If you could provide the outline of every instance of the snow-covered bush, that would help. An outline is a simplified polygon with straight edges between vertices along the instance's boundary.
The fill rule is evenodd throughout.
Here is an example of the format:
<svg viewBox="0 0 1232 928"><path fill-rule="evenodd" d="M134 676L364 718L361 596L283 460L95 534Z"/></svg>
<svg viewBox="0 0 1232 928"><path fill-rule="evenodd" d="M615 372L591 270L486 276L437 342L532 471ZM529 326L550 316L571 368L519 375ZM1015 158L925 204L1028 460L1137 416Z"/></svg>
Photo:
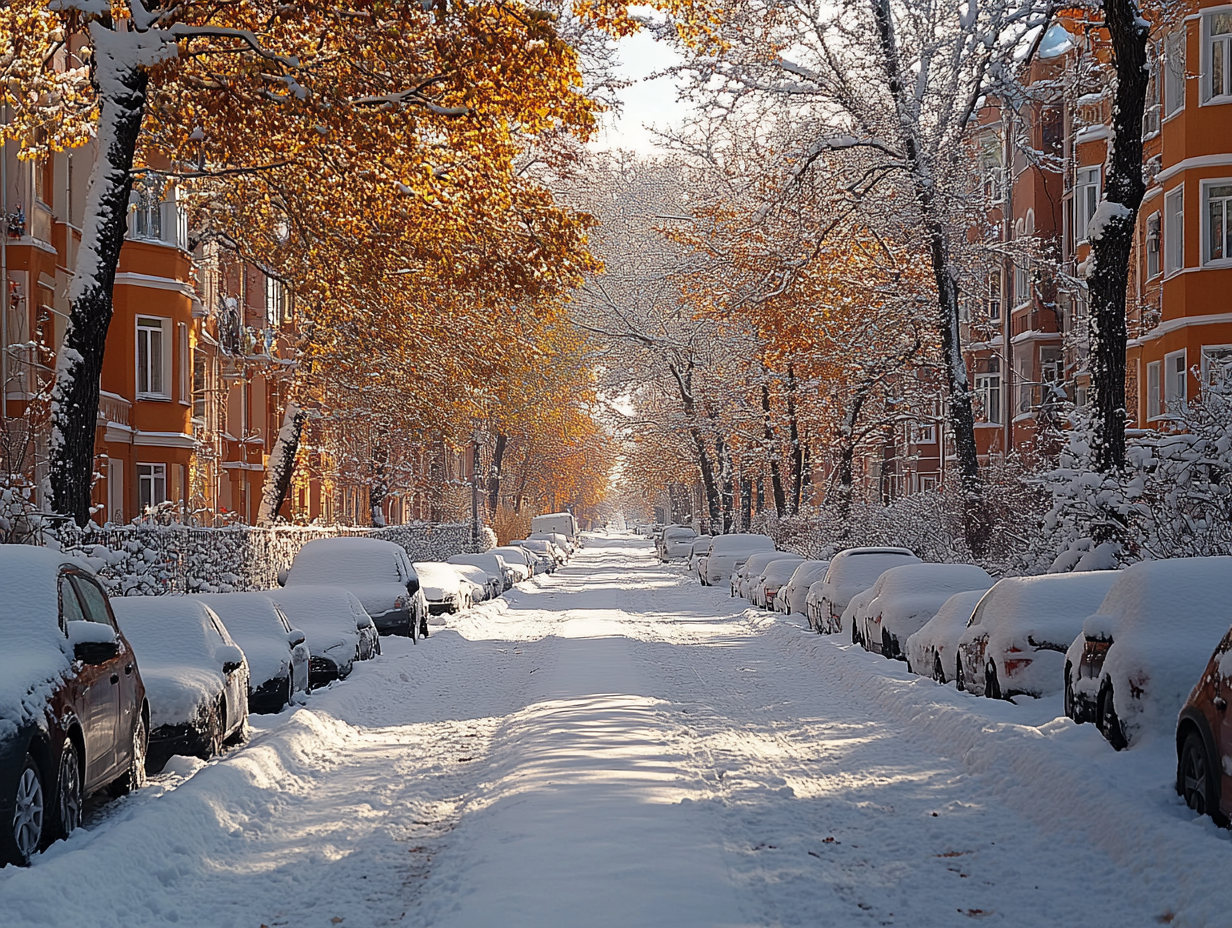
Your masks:
<svg viewBox="0 0 1232 928"><path fill-rule="evenodd" d="M312 539L345 535L362 535L391 541L403 547L412 561L444 561L449 555L487 550L493 545L489 532L481 532L476 544L470 523L415 523L372 530L339 526L323 527L276 526L271 528L238 525L219 528L201 528L175 524L144 523L117 527L81 529L70 523L56 526L51 542L68 552L79 552L87 558L114 595L155 595L174 592L233 592L275 588L279 572L289 568L297 550Z"/></svg>

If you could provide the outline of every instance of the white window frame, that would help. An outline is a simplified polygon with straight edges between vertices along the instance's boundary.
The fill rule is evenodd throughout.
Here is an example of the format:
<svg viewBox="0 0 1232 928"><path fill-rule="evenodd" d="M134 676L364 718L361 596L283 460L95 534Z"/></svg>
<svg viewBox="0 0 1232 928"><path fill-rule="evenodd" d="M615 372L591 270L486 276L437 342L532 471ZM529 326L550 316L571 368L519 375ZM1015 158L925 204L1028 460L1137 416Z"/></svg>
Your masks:
<svg viewBox="0 0 1232 928"><path fill-rule="evenodd" d="M1023 257L1015 261L1014 270L1014 309L1020 309L1030 305L1033 300L1032 273L1031 258Z"/></svg>
<svg viewBox="0 0 1232 928"><path fill-rule="evenodd" d="M1164 224L1163 228L1164 272L1165 279L1184 270L1185 266L1184 253L1184 183L1175 187L1164 194ZM1173 204L1179 204L1179 213L1173 214Z"/></svg>
<svg viewBox="0 0 1232 928"><path fill-rule="evenodd" d="M1163 398L1162 402L1164 415L1175 416L1181 413L1188 399L1188 372L1186 362L1186 348L1165 354L1162 379ZM1174 382L1174 377L1179 379ZM1179 385L1179 390L1175 389Z"/></svg>
<svg viewBox="0 0 1232 928"><path fill-rule="evenodd" d="M136 394L138 399L171 400L172 370L171 320L163 317L138 315L136 319L135 366L136 382ZM158 374L161 381L156 384L141 363L143 340L146 340L147 358L151 352L151 343L148 335L158 332L159 369Z"/></svg>
<svg viewBox="0 0 1232 928"><path fill-rule="evenodd" d="M1187 27L1182 23L1181 28L1164 38L1164 67L1160 70L1164 77L1162 100L1164 121L1184 110L1187 83L1186 62Z"/></svg>
<svg viewBox="0 0 1232 928"><path fill-rule="evenodd" d="M274 278L266 276L264 280L265 312L267 326L277 329L281 328L285 321L286 293L281 282Z"/></svg>
<svg viewBox="0 0 1232 928"><path fill-rule="evenodd" d="M988 318L993 321L999 321L1001 317L1001 308L1003 300L1002 285L1002 271L998 269L991 272L988 279Z"/></svg>
<svg viewBox="0 0 1232 928"><path fill-rule="evenodd" d="M980 397L983 416L982 421L993 424L1002 424L1003 418L1001 405L1002 401L1002 376L999 371L991 372L975 374L975 393ZM997 399L995 406L991 401L994 391Z"/></svg>
<svg viewBox="0 0 1232 928"><path fill-rule="evenodd" d="M1202 345L1201 374L1203 387L1209 387L1218 386L1221 381L1228 386L1232 386L1232 344ZM1211 363L1215 359L1220 359L1218 363Z"/></svg>
<svg viewBox="0 0 1232 928"><path fill-rule="evenodd" d="M178 370L179 402L184 405L192 405L192 361L190 345L189 326L185 323L177 323L177 334Z"/></svg>
<svg viewBox="0 0 1232 928"><path fill-rule="evenodd" d="M1154 361L1146 365L1147 374L1145 380L1147 421L1160 419L1163 414L1162 391L1162 362Z"/></svg>
<svg viewBox="0 0 1232 928"><path fill-rule="evenodd" d="M167 467L166 463L146 462L139 462L137 466L138 486L138 507L141 514L168 500L167 491ZM155 492L161 489L161 493Z"/></svg>
<svg viewBox="0 0 1232 928"><path fill-rule="evenodd" d="M1155 43L1148 43L1147 48L1149 80L1144 105L1142 128L1142 136L1144 140L1152 138L1159 134L1161 126L1162 109L1161 102L1161 85L1163 70L1161 66L1160 54L1161 46Z"/></svg>
<svg viewBox="0 0 1232 928"><path fill-rule="evenodd" d="M1210 199L1209 190L1214 187L1232 187L1232 178L1211 179L1201 181L1201 206L1200 217L1202 252L1202 266L1219 267L1232 266L1232 249L1224 249L1228 252L1219 258L1211 258L1213 243L1209 221ZM1224 240L1226 245L1230 236L1226 227L1232 224L1232 196L1224 198L1224 221L1225 225Z"/></svg>
<svg viewBox="0 0 1232 928"><path fill-rule="evenodd" d="M1102 192L1102 165L1082 166L1077 169L1075 184L1075 230L1075 247L1079 244L1087 241L1088 228L1098 208ZM1092 189L1094 190L1093 203L1087 192Z"/></svg>
<svg viewBox="0 0 1232 928"><path fill-rule="evenodd" d="M1232 103L1232 32L1214 36L1211 31L1211 24L1216 16L1225 16L1232 17L1232 5L1202 11L1201 24L1201 105L1216 105ZM1213 76L1214 50L1216 45L1222 46L1221 58L1223 71L1222 78L1222 85L1217 93L1213 85Z"/></svg>
<svg viewBox="0 0 1232 928"><path fill-rule="evenodd" d="M936 433L935 424L930 421L917 421L914 426L914 443L918 445L923 444L931 445L936 443Z"/></svg>
<svg viewBox="0 0 1232 928"><path fill-rule="evenodd" d="M1148 216L1146 222L1146 239L1145 243L1147 280L1151 280L1160 276L1163 272L1164 263L1163 258L1163 244L1162 213L1157 210Z"/></svg>

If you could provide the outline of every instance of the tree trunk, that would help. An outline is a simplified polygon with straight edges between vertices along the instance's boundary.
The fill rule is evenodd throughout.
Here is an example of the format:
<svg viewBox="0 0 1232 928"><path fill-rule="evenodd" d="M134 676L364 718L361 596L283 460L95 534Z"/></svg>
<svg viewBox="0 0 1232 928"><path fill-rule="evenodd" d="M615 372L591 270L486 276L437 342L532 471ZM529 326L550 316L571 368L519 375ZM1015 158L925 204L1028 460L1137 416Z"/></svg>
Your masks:
<svg viewBox="0 0 1232 928"><path fill-rule="evenodd" d="M741 505L741 516L743 528L747 529L751 524L753 514L752 509L752 479L746 474L742 474L740 481Z"/></svg>
<svg viewBox="0 0 1232 928"><path fill-rule="evenodd" d="M789 429L789 440L791 452L791 474L792 488L788 511L790 515L798 514L801 506L805 464L805 456L799 433L799 426L795 400L797 387L793 367L788 365L786 371L786 381L787 385L786 404Z"/></svg>
<svg viewBox="0 0 1232 928"><path fill-rule="evenodd" d="M761 386L761 395L763 415L764 438L766 445L767 458L769 463L771 483L776 515L781 518L786 513L786 500L781 475L779 459L779 451L772 421L770 396L767 383L763 382Z"/></svg>
<svg viewBox="0 0 1232 928"><path fill-rule="evenodd" d="M273 523L286 500L289 491L303 426L307 418L307 412L299 407L294 401L288 401L281 426L270 455L268 468L257 519L258 524L269 525Z"/></svg>
<svg viewBox="0 0 1232 928"><path fill-rule="evenodd" d="M1145 192L1142 168L1142 124L1149 74L1145 63L1149 28L1134 0L1103 0L1104 18L1111 40L1116 79L1115 101L1104 197L1088 230L1091 252L1088 265L1091 402L1091 465L1095 471L1107 474L1123 468L1126 462L1126 435L1125 390L1127 331L1125 312L1130 258L1138 212Z"/></svg>
<svg viewBox="0 0 1232 928"><path fill-rule="evenodd" d="M493 450L487 485L487 507L490 518L494 518L499 505L499 495L501 482L503 458L508 444L508 436L498 431Z"/></svg>
<svg viewBox="0 0 1232 928"><path fill-rule="evenodd" d="M84 526L90 519L100 379L107 333L113 312L113 289L120 252L127 229L127 213L132 185L131 170L144 112L148 79L146 72L104 53L96 53L94 83L100 94L100 113L97 133L98 155L88 182L81 242L69 292L70 312L62 348L58 356L51 408L50 475L52 509ZM93 23L91 32L111 32L103 26Z"/></svg>
<svg viewBox="0 0 1232 928"><path fill-rule="evenodd" d="M734 478L732 462L724 439L720 435L716 440L716 452L720 467L721 483L721 515L724 534L730 533L733 529L734 515L733 509L734 503Z"/></svg>
<svg viewBox="0 0 1232 928"><path fill-rule="evenodd" d="M371 527L382 528L386 526L383 504L388 494L388 475L387 471L388 455L385 435L378 432L378 437L372 448L371 461L371 479L369 489L369 504Z"/></svg>

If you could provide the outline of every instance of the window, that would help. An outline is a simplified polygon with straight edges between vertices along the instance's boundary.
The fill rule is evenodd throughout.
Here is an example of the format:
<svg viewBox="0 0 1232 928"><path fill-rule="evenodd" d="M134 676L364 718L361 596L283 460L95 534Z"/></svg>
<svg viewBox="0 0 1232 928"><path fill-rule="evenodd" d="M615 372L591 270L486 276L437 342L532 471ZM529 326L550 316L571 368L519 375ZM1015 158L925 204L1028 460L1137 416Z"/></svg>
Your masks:
<svg viewBox="0 0 1232 928"><path fill-rule="evenodd" d="M1181 29L1166 37L1164 47L1165 63L1164 76L1164 95L1163 104L1165 117L1170 116L1183 108L1185 103L1186 32L1183 26Z"/></svg>
<svg viewBox="0 0 1232 928"><path fill-rule="evenodd" d="M134 183L132 196L133 208L133 225L131 230L134 237L146 239L163 239L162 220L162 184L160 180L148 176Z"/></svg>
<svg viewBox="0 0 1232 928"><path fill-rule="evenodd" d="M1080 168L1077 173L1077 183L1075 197L1075 244L1086 240L1088 228L1098 206L1101 192L1101 167Z"/></svg>
<svg viewBox="0 0 1232 928"><path fill-rule="evenodd" d="M1088 386L1077 386L1075 390L1075 406L1079 409L1086 409L1089 399Z"/></svg>
<svg viewBox="0 0 1232 928"><path fill-rule="evenodd" d="M1165 356L1164 363L1164 411L1169 414L1176 415L1182 411L1187 399L1187 385L1186 354L1185 349Z"/></svg>
<svg viewBox="0 0 1232 928"><path fill-rule="evenodd" d="M912 432L912 439L915 444L935 444L936 440L935 435L935 425L931 422L918 422L913 425Z"/></svg>
<svg viewBox="0 0 1232 928"><path fill-rule="evenodd" d="M975 412L978 419L991 423L1001 423L1001 378L999 370L999 359L993 358L988 363L989 371L977 374L975 378Z"/></svg>
<svg viewBox="0 0 1232 928"><path fill-rule="evenodd" d="M1147 364L1147 411L1148 419L1154 419L1160 417L1162 413L1161 398L1161 362L1152 362Z"/></svg>
<svg viewBox="0 0 1232 928"><path fill-rule="evenodd" d="M1030 258L1023 258L1015 263L1015 289L1014 298L1015 306L1022 306L1029 303L1032 295L1030 267Z"/></svg>
<svg viewBox="0 0 1232 928"><path fill-rule="evenodd" d="M187 404L191 402L192 396L192 365L190 361L190 346L188 326L184 323L177 323L179 363L179 394L178 398L181 403Z"/></svg>
<svg viewBox="0 0 1232 928"><path fill-rule="evenodd" d="M1204 262L1224 261L1232 258L1232 182L1218 182L1204 187L1206 223L1205 234Z"/></svg>
<svg viewBox="0 0 1232 928"><path fill-rule="evenodd" d="M73 574L71 578L82 602L87 619L96 623L110 626L115 629L115 624L107 598L101 588L91 579L80 574Z"/></svg>
<svg viewBox="0 0 1232 928"><path fill-rule="evenodd" d="M144 512L162 503L167 500L166 484L166 464L147 464L137 463L139 498L139 509Z"/></svg>
<svg viewBox="0 0 1232 928"><path fill-rule="evenodd" d="M1220 11L1206 15L1203 20L1204 34L1204 61L1206 68L1203 81L1203 101L1211 101L1232 96L1232 11Z"/></svg>
<svg viewBox="0 0 1232 928"><path fill-rule="evenodd" d="M1184 268L1184 239L1183 226L1184 220L1183 185L1165 194L1165 215L1163 235L1163 244L1165 255L1165 269L1170 275Z"/></svg>
<svg viewBox="0 0 1232 928"><path fill-rule="evenodd" d="M80 603L68 575L61 575L59 579L59 593L62 628L66 627L63 623L88 621L85 616Z"/></svg>
<svg viewBox="0 0 1232 928"><path fill-rule="evenodd" d="M193 359L193 391L192 395L193 409L193 417L204 420L207 413L207 400L206 396L207 384L207 359L204 353L198 353Z"/></svg>
<svg viewBox="0 0 1232 928"><path fill-rule="evenodd" d="M1063 366L1063 356L1061 347L1050 346L1040 348L1041 381L1047 384L1058 383L1062 380Z"/></svg>
<svg viewBox="0 0 1232 928"><path fill-rule="evenodd" d="M137 390L138 398L156 398L169 399L169 387L171 360L167 344L167 331L169 320L153 317L139 317L137 319L137 346L136 350Z"/></svg>
<svg viewBox="0 0 1232 928"><path fill-rule="evenodd" d="M277 280L265 277L265 312L267 325L276 328L281 328L285 320L286 297L283 285Z"/></svg>
<svg viewBox="0 0 1232 928"><path fill-rule="evenodd" d="M935 475L921 475L920 482L921 491L926 492L936 491L938 484L938 477Z"/></svg>
<svg viewBox="0 0 1232 928"><path fill-rule="evenodd" d="M1147 218L1146 229L1146 256L1147 274L1148 280L1157 276L1162 272L1161 251L1161 215L1157 212L1152 214Z"/></svg>
<svg viewBox="0 0 1232 928"><path fill-rule="evenodd" d="M1149 77L1142 121L1142 137L1145 139L1155 135L1160 131L1161 108L1160 101L1160 75L1158 47L1149 43L1147 47Z"/></svg>
<svg viewBox="0 0 1232 928"><path fill-rule="evenodd" d="M1202 375L1203 385L1223 388L1232 387L1232 345L1220 345L1216 346L1202 346Z"/></svg>
<svg viewBox="0 0 1232 928"><path fill-rule="evenodd" d="M990 320L999 320L1001 316L1001 275L1000 271L995 271L989 276L988 293L988 315Z"/></svg>

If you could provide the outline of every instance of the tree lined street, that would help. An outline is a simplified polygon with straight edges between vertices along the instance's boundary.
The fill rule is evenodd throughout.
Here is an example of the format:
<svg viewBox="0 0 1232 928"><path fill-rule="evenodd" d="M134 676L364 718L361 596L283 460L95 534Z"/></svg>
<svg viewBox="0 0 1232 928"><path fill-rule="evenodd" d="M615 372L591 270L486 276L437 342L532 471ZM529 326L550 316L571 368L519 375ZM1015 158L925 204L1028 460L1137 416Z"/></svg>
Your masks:
<svg viewBox="0 0 1232 928"><path fill-rule="evenodd" d="M981 701L903 672L901 666L808 631L801 619L759 613L652 560L644 539L595 536L570 566L452 620L421 645L388 638L383 656L295 709L257 721L250 743L209 764L181 758L149 788L96 810L86 827L48 849L31 867L0 872L5 926L62 925L403 925L484 926L854 925L1065 924L1080 919L1106 925L1215 924L1229 903L1227 890L1209 878L1209 861L1227 852L1227 837L1188 811L1171 790L1168 746L1138 754L1128 774L1093 728L1055 719L1060 700Z"/></svg>

